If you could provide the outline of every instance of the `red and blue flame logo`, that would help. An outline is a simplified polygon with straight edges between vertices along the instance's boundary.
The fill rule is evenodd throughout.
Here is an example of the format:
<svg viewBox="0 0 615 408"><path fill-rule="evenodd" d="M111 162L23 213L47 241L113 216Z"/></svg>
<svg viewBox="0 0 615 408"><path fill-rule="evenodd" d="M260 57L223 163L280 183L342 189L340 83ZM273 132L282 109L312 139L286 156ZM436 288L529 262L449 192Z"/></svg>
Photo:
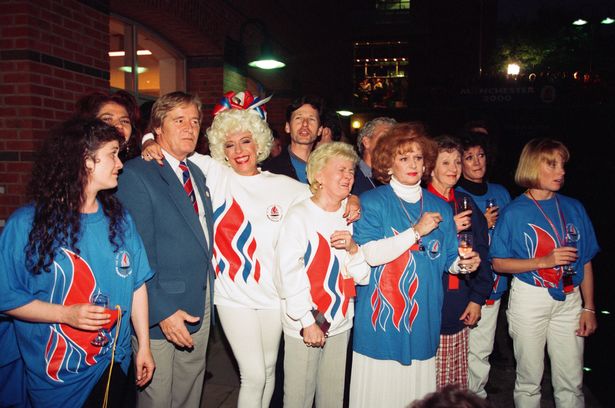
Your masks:
<svg viewBox="0 0 615 408"><path fill-rule="evenodd" d="M49 325L50 331L45 350L46 375L55 382L63 382L67 375L78 373L89 366L96 364L96 356L109 350L113 340L106 346L101 348L91 344L91 340L96 336L96 332L80 330L65 324L56 323ZM54 280L52 292L50 298L51 303L68 306L76 304L89 303L91 295L96 289L96 279L88 263L78 255L68 249L62 249L70 262L64 269L58 262L54 262ZM114 324L118 313L112 313L112 321L109 327Z"/></svg>
<svg viewBox="0 0 615 408"><path fill-rule="evenodd" d="M419 250L415 246L391 262L376 268L373 275L375 283L370 299L372 310L371 322L375 331L379 327L385 332L387 328L387 323L391 322L397 331L404 329L408 332L412 331L412 326L419 312L419 304L414 298L419 286L419 279L416 269L416 263L412 254L412 250ZM393 229L394 236L399 234Z"/></svg>
<svg viewBox="0 0 615 408"><path fill-rule="evenodd" d="M261 266L255 255L257 244L252 231L252 225L246 218L241 208L234 198L229 206L227 200L214 211L214 257L216 264L216 276L227 273L231 280L235 281L237 273L241 271L241 278L246 282L251 277L258 283L261 275Z"/></svg>
<svg viewBox="0 0 615 408"><path fill-rule="evenodd" d="M316 249L312 248L312 243L308 241L308 246L304 255L304 263L306 267L307 275L310 282L310 293L314 304L319 311L332 320L341 312L342 316L346 316L349 302L350 299L343 295L343 276L340 272L340 263L338 259L332 251L328 241L319 233L317 233L318 242L316 244Z"/></svg>
<svg viewBox="0 0 615 408"><path fill-rule="evenodd" d="M524 233L525 237L525 243L527 250L528 258L535 258L548 255L553 249L557 247L557 242L549 233L537 225L529 224L533 232L534 237L527 233ZM532 272L534 283L533 285L548 288L553 288L557 287L561 276L561 269L557 267L555 268L548 268L540 269Z"/></svg>

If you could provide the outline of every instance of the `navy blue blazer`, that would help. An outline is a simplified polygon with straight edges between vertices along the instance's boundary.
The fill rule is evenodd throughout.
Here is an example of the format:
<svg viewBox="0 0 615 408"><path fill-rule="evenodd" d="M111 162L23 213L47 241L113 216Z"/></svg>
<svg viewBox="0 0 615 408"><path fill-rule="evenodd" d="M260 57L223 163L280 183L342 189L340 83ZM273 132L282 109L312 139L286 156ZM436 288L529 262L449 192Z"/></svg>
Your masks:
<svg viewBox="0 0 615 408"><path fill-rule="evenodd" d="M139 157L126 162L120 177L117 195L123 205L130 211L145 245L149 262L156 275L147 284L149 307L150 337L154 339L165 339L158 323L181 309L194 316L199 316L202 320L205 308L205 298L206 290L210 291L210 308L213 304L213 286L214 274L212 264L213 226L213 214L211 201L204 176L200 169L188 160L187 163L202 200L208 229L209 241L207 241L197 215L182 185L166 159L161 167L154 161L146 162ZM201 321L197 324L187 326L189 332L194 333L200 328Z"/></svg>

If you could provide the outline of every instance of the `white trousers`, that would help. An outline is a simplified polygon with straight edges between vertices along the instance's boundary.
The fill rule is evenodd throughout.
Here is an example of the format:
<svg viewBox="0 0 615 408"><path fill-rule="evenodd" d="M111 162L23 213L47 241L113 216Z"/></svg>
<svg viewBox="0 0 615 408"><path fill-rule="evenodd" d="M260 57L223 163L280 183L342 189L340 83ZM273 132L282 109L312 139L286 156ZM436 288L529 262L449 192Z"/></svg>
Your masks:
<svg viewBox="0 0 615 408"><path fill-rule="evenodd" d="M314 401L316 408L334 408L343 406L344 384L347 352L350 330L327 338L323 348L313 347L307 347L302 339L284 335L285 343L284 370L284 408L312 408Z"/></svg>
<svg viewBox="0 0 615 408"><path fill-rule="evenodd" d="M540 408L541 384L544 367L544 348L546 343L551 363L551 372L556 408L580 408L584 406L584 398L582 390L584 338L576 336L575 332L578 328L582 305L582 300L578 287L563 301L556 301L549 294L547 289L533 286L514 278L511 290L507 315L509 323L509 332L513 340L515 358L517 362L514 395L515 406L521 408Z"/></svg>
<svg viewBox="0 0 615 408"><path fill-rule="evenodd" d="M282 331L282 327L279 309L259 309L237 308L217 305L217 309L221 324L239 367L241 383L237 406L241 408L268 408L271 400L275 385L275 368Z"/></svg>
<svg viewBox="0 0 615 408"><path fill-rule="evenodd" d="M469 346L468 365L469 369L468 376L468 388L482 398L486 398L487 394L484 388L488 380L490 368L489 357L493 350L498 316L501 300L499 299L491 305L483 305L481 309L481 318L475 327L470 329L469 340Z"/></svg>

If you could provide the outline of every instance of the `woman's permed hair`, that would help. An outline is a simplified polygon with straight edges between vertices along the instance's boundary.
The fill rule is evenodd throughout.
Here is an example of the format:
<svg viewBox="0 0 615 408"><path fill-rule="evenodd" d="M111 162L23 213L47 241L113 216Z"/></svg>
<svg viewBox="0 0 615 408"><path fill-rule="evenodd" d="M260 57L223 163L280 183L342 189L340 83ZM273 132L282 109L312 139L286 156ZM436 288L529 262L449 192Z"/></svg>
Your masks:
<svg viewBox="0 0 615 408"><path fill-rule="evenodd" d="M85 200L85 189L89 181L89 171L86 167L86 159L93 158L97 150L110 141L123 142L123 138L116 128L108 125L97 119L74 118L64 122L52 130L50 136L44 143L34 164L31 181L28 186L28 193L35 209L34 219L28 242L25 249L28 269L34 274L49 270L58 247L65 247L79 254L78 242L81 229L80 221L81 215L80 211ZM124 211L119 201L115 198L113 190L98 191L97 197L104 213L109 218L109 239L117 251L123 243Z"/></svg>
<svg viewBox="0 0 615 408"><path fill-rule="evenodd" d="M319 189L319 184L316 180L316 174L324 168L329 160L336 157L348 160L352 162L354 167L359 162L359 158L356 152L352 146L343 142L329 142L318 147L310 154L307 165L307 176L311 192L314 193Z"/></svg>
<svg viewBox="0 0 615 408"><path fill-rule="evenodd" d="M229 165L225 159L224 146L228 134L241 131L246 131L250 132L257 147L257 161L258 163L264 160L269 156L273 142L273 138L271 130L267 124L255 111L234 109L230 109L219 113L215 116L211 126L207 130L207 134L211 156L218 161Z"/></svg>
<svg viewBox="0 0 615 408"><path fill-rule="evenodd" d="M523 148L515 174L515 180L516 184L527 189L534 188L539 188L539 174L540 164L544 162L553 163L559 155L565 164L570 158L569 149L561 142L556 140L545 138L537 138L529 141Z"/></svg>
<svg viewBox="0 0 615 408"><path fill-rule="evenodd" d="M421 149L423 156L425 169L423 173L423 178L428 177L432 170L437 156L437 146L435 142L429 138L424 125L420 122L407 122L394 125L389 132L381 137L377 143L373 153L372 162L372 169L374 176L381 182L387 184L391 178L390 170L397 155L404 154L412 150L413 147L416 143Z"/></svg>

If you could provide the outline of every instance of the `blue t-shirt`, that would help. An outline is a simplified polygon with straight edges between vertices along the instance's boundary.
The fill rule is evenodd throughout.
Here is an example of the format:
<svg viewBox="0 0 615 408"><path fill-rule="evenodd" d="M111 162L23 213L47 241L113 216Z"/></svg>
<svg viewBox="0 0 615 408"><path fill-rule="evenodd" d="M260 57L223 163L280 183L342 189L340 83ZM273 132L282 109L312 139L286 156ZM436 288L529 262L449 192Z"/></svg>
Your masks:
<svg viewBox="0 0 615 408"><path fill-rule="evenodd" d="M298 180L303 183L307 184L308 182L306 167L307 169L307 163L296 156L292 152L289 146L289 154L291 159L291 163L295 170Z"/></svg>
<svg viewBox="0 0 615 408"><path fill-rule="evenodd" d="M134 291L153 275L141 240L129 215L125 216L124 243L117 252L109 240L109 223L99 202L99 211L93 214L83 214L81 218L81 235L77 244L80 254L63 247L56 251L50 271L34 274L26 269L25 250L34 215L34 208L30 206L20 208L10 218L0 238L0 311L7 311L27 304L35 300L64 305L89 303L91 294L99 291L110 296L110 309L119 304L122 313L121 326L114 358L127 373L131 357L130 337L131 333L130 316ZM92 346L91 341L97 333L75 329L65 324L53 323L37 323L15 320L14 324L17 340L26 368L28 394L34 406L57 407L80 407L84 402L110 363L113 340L120 324L116 323L109 332L110 343L102 347Z"/></svg>
<svg viewBox="0 0 615 408"><path fill-rule="evenodd" d="M483 195L476 195L471 193L460 186L456 187L456 190L463 192L471 196L479 209L484 213L486 209L486 204L488 199L496 199L496 204L499 208L499 212L501 215L503 209L510 203L511 199L510 195L506 189L502 185L491 183L487 183L487 192ZM492 271L493 277L493 289L489 299L493 301L500 299L508 288L508 284L510 277L506 274L499 274ZM490 241L496 228L497 228L498 224L497 222L494 228L488 230Z"/></svg>
<svg viewBox="0 0 615 408"><path fill-rule="evenodd" d="M557 234L535 203L530 198L523 194L511 202L500 214L492 239L490 250L490 258L505 258L528 259L541 257L549 254L554 248L562 246L558 241L558 235L563 238L564 224L575 229L578 233L578 258L574 265L576 273L573 277L573 283L576 287L582 282L584 275L583 267L594 257L599 250L593 226L582 204L576 200L556 193L552 199L537 201L558 231ZM563 284L561 267L554 267L520 273L513 275L527 284L547 288L552 297L557 300L564 300ZM560 219L557 208L557 202L563 215L563 223Z"/></svg>
<svg viewBox="0 0 615 408"><path fill-rule="evenodd" d="M417 245L390 263L372 268L368 286L357 286L353 344L354 351L374 359L397 361L408 366L412 360L424 360L434 358L439 342L443 293L442 288L442 275L457 257L457 243L452 211L448 204L423 189L423 212L439 212L444 219L435 230L421 239L425 250L421 252ZM354 238L359 245L372 241L393 236L408 229L411 225L404 207L414 223L420 218L421 201L413 204L401 201L395 194L390 185L384 185L361 195L363 217L355 223Z"/></svg>

